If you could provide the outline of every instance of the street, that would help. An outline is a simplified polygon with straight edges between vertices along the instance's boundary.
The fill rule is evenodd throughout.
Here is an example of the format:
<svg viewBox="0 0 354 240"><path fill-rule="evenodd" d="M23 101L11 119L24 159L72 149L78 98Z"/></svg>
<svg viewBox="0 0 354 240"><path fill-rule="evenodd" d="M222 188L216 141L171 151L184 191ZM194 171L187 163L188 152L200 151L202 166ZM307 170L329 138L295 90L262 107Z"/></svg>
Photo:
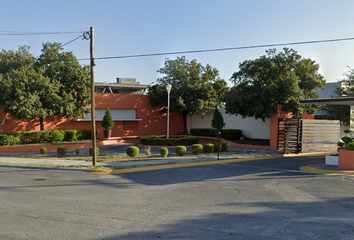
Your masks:
<svg viewBox="0 0 354 240"><path fill-rule="evenodd" d="M0 222L0 239L191 239L349 239L354 239L354 176L312 174L300 171L298 167L325 161L323 156L308 156L306 157L290 157L247 162L233 163L130 173L119 175L102 175L79 171L55 170L1 167L0 202L1 215Z"/></svg>

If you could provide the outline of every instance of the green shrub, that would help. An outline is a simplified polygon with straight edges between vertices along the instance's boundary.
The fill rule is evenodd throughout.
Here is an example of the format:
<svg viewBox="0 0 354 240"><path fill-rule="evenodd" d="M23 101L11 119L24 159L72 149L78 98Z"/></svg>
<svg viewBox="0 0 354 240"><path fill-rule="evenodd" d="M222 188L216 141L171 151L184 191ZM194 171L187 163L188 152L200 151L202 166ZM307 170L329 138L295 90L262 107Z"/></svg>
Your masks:
<svg viewBox="0 0 354 240"><path fill-rule="evenodd" d="M41 147L40 149L40 153L41 155L45 155L47 151L48 150L44 147Z"/></svg>
<svg viewBox="0 0 354 240"><path fill-rule="evenodd" d="M346 136L345 136L341 138L345 145L346 144L347 144L352 141L350 137Z"/></svg>
<svg viewBox="0 0 354 240"><path fill-rule="evenodd" d="M222 115L218 109L219 108L215 108L213 112L213 117L211 122L211 126L216 129L222 129L224 127L226 123L225 123Z"/></svg>
<svg viewBox="0 0 354 240"><path fill-rule="evenodd" d="M205 145L204 148L204 152L207 153L212 153L214 150L214 144L210 143L209 143Z"/></svg>
<svg viewBox="0 0 354 240"><path fill-rule="evenodd" d="M77 139L77 130L66 130L65 133L64 137L64 141L70 141L68 142L76 141Z"/></svg>
<svg viewBox="0 0 354 240"><path fill-rule="evenodd" d="M126 154L130 157L137 157L139 154L139 148L135 146L129 146L126 151Z"/></svg>
<svg viewBox="0 0 354 240"><path fill-rule="evenodd" d="M215 130L217 129L211 128L191 128L190 130L190 134L194 136L202 136L211 137L215 137Z"/></svg>
<svg viewBox="0 0 354 240"><path fill-rule="evenodd" d="M56 130L52 131L47 131L46 137L44 138L45 142L60 142L64 140L65 132L66 131L60 130Z"/></svg>
<svg viewBox="0 0 354 240"><path fill-rule="evenodd" d="M93 155L92 146L89 148L89 153L91 157ZM96 147L96 156L100 155L99 154L99 149L100 148Z"/></svg>
<svg viewBox="0 0 354 240"><path fill-rule="evenodd" d="M163 157L167 157L167 156L169 152L167 148L164 147L160 149L160 155Z"/></svg>
<svg viewBox="0 0 354 240"><path fill-rule="evenodd" d="M229 151L230 147L230 143L228 142L223 141L221 142L220 143L220 147L221 147L220 151L224 152Z"/></svg>
<svg viewBox="0 0 354 240"><path fill-rule="evenodd" d="M183 156L186 152L187 150L185 146L177 146L175 149L175 153L179 156Z"/></svg>
<svg viewBox="0 0 354 240"><path fill-rule="evenodd" d="M171 146L186 145L190 145L198 143L199 139L200 138L196 136L182 135L178 135L176 136L169 136L168 140L165 136L144 136L140 138L140 143L144 145L161 146Z"/></svg>
<svg viewBox="0 0 354 240"><path fill-rule="evenodd" d="M90 130L77 130L76 135L77 140L88 140L92 139L92 131Z"/></svg>
<svg viewBox="0 0 354 240"><path fill-rule="evenodd" d="M200 144L193 144L191 148L191 152L194 154L197 154L202 153L203 149L203 146Z"/></svg>
<svg viewBox="0 0 354 240"><path fill-rule="evenodd" d="M217 143L214 143L214 152L216 152L220 151L220 149L221 145Z"/></svg>
<svg viewBox="0 0 354 240"><path fill-rule="evenodd" d="M57 150L57 154L60 156L65 156L66 152L67 152L67 148L65 147L58 147Z"/></svg>
<svg viewBox="0 0 354 240"><path fill-rule="evenodd" d="M34 143L38 143L55 142L59 142L63 141L65 133L63 130L56 130L52 131L43 131L27 132L21 133L19 134L19 138L23 144Z"/></svg>
<svg viewBox="0 0 354 240"><path fill-rule="evenodd" d="M0 145L17 145L22 143L19 137L15 134L0 134Z"/></svg>
<svg viewBox="0 0 354 240"><path fill-rule="evenodd" d="M223 135L222 137L227 140L234 139L240 139L241 136L243 136L243 134L242 130L236 129L224 129L223 131Z"/></svg>
<svg viewBox="0 0 354 240"><path fill-rule="evenodd" d="M103 118L103 122L102 120L101 125L104 129L108 130L111 130L115 124L111 115L110 110L108 107L105 112L105 114Z"/></svg>

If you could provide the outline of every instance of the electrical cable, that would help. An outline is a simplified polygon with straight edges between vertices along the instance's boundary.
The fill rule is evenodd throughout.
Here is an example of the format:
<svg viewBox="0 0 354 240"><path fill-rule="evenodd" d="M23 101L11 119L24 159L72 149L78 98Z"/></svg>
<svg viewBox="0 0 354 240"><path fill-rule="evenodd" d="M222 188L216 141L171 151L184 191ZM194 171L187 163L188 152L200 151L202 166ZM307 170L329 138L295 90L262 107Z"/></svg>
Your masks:
<svg viewBox="0 0 354 240"><path fill-rule="evenodd" d="M44 35L61 34L67 34L80 33L84 33L87 31L81 31L57 32L30 32L12 31L0 31L0 35L10 35L8 36L15 35Z"/></svg>
<svg viewBox="0 0 354 240"><path fill-rule="evenodd" d="M354 38L342 38L340 39L318 40L311 41L295 42L288 43L272 44L259 45L247 46L240 47L220 48L216 49L198 50L183 51L175 52L156 53L148 54L127 55L123 56L103 57L98 57L94 59L98 60L117 59L135 58L138 57L147 57L154 56L171 55L182 54L201 53L208 52L229 51L234 50L253 49L257 48L276 47L283 46L298 45L309 44L324 43L333 42L346 41L350 41L354 40ZM90 60L90 58L81 58L83 59L78 59L79 61Z"/></svg>

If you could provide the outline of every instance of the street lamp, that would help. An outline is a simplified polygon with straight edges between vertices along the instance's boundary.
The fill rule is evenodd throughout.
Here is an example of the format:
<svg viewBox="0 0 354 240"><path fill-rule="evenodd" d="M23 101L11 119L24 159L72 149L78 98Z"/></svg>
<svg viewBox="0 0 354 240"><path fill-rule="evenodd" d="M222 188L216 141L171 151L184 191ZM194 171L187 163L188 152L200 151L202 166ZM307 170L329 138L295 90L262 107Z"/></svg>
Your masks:
<svg viewBox="0 0 354 240"><path fill-rule="evenodd" d="M168 95L168 107L167 111L168 109L167 114L167 138L169 138L169 118L170 102L170 92L172 88L172 87L169 83L167 86L166 84L166 88Z"/></svg>

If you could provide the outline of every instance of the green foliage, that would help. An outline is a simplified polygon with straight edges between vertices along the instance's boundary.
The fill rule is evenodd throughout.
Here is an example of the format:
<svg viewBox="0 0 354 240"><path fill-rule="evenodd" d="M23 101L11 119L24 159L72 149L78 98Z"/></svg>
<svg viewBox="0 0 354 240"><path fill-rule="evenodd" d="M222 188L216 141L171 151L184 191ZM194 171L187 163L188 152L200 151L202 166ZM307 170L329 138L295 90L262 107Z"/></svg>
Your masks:
<svg viewBox="0 0 354 240"><path fill-rule="evenodd" d="M20 133L19 136L20 139L23 144L36 143L44 143L49 142L47 143L54 142L59 142L63 141L65 133L63 130L56 130L52 131L42 131L28 132Z"/></svg>
<svg viewBox="0 0 354 240"><path fill-rule="evenodd" d="M295 116L299 116L306 112L313 113L319 108L314 104L301 104L299 99L309 99L318 98L319 94L314 90L325 87L325 81L322 75L318 73L319 67L313 60L303 58L293 49L284 48L282 52L277 53L276 49L271 49L266 51L267 54L254 60L247 60L239 65L239 71L234 73L231 79L235 83L225 98L225 109L227 113L238 114L244 117L253 117L264 120L274 116L277 112L277 105L281 105L285 111L293 112Z"/></svg>
<svg viewBox="0 0 354 240"><path fill-rule="evenodd" d="M90 130L77 130L76 136L77 140L88 140L92 139L92 131Z"/></svg>
<svg viewBox="0 0 354 240"><path fill-rule="evenodd" d="M41 147L40 149L40 153L41 155L45 155L47 151L48 150L44 147Z"/></svg>
<svg viewBox="0 0 354 240"><path fill-rule="evenodd" d="M218 109L219 108L215 108L213 114L212 123L211 121L211 126L216 129L222 129L225 125L225 123L222 115Z"/></svg>
<svg viewBox="0 0 354 240"><path fill-rule="evenodd" d="M19 135L9 134L0 134L0 144L1 146L6 145L18 145L22 143L19 137L17 136Z"/></svg>
<svg viewBox="0 0 354 240"><path fill-rule="evenodd" d="M200 144L193 144L191 148L191 152L194 154L199 154L203 152L203 146Z"/></svg>
<svg viewBox="0 0 354 240"><path fill-rule="evenodd" d="M200 136L215 137L215 130L217 129L211 128L191 128L190 130L190 134L196 136ZM223 138L228 140L231 139L239 139L243 134L242 130L236 129L223 129Z"/></svg>
<svg viewBox="0 0 354 240"><path fill-rule="evenodd" d="M175 149L175 153L179 156L183 156L186 152L187 150L185 146L177 146Z"/></svg>
<svg viewBox="0 0 354 240"><path fill-rule="evenodd" d="M3 50L0 54L0 104L3 110L18 119L32 118L40 120L41 131L45 129L43 123L45 117L50 116L54 116L65 117L70 119L79 117L90 112L89 108L86 107L90 105L90 72L88 66L82 66L71 52L61 52L63 49L59 43L43 43L42 53L37 59L29 52L30 48L26 46L22 46L16 51L9 51Z"/></svg>
<svg viewBox="0 0 354 240"><path fill-rule="evenodd" d="M238 139L240 139L241 136L243 136L243 134L242 130L236 129L224 129L223 132L223 138L227 140Z"/></svg>
<svg viewBox="0 0 354 240"><path fill-rule="evenodd" d="M64 141L73 142L71 141L76 141L77 139L77 130L66 130L65 133L64 137Z"/></svg>
<svg viewBox="0 0 354 240"><path fill-rule="evenodd" d="M167 105L167 99L168 95L165 87L169 84L173 85L170 94L170 113L182 115L185 130L185 134L187 134L187 115L198 113L204 116L208 112L212 111L217 105L221 105L222 100L225 94L228 90L226 82L219 78L219 73L217 69L213 68L208 64L204 66L195 60L189 61L183 56L173 60L167 59L164 64L164 67L158 70L159 74L163 74L162 78L157 79L157 84L151 85L148 90L148 94L150 98L150 102L154 107L163 107ZM160 113L166 113L167 109L166 108L162 108Z"/></svg>
<svg viewBox="0 0 354 240"><path fill-rule="evenodd" d="M89 153L91 157L93 155L92 146L89 148ZM96 147L96 156L100 155L99 154L99 149L100 148Z"/></svg>
<svg viewBox="0 0 354 240"><path fill-rule="evenodd" d="M167 157L169 152L168 150L169 149L164 147L160 149L160 155L163 157Z"/></svg>
<svg viewBox="0 0 354 240"><path fill-rule="evenodd" d="M67 148L65 147L58 147L57 150L57 154L62 157L63 155L64 157L67 151Z"/></svg>
<svg viewBox="0 0 354 240"><path fill-rule="evenodd" d="M105 112L105 114L103 118L103 122L102 120L101 125L104 129L108 130L111 130L115 124L111 115L110 110L108 107Z"/></svg>
<svg viewBox="0 0 354 240"><path fill-rule="evenodd" d="M128 156L134 158L132 157L137 157L139 154L139 148L135 146L129 146L126 151L126 153Z"/></svg>
<svg viewBox="0 0 354 240"><path fill-rule="evenodd" d="M354 142L352 141L351 143L350 141L347 145L346 143L345 150L354 151Z"/></svg>
<svg viewBox="0 0 354 240"><path fill-rule="evenodd" d="M214 144L210 143L209 143L205 145L203 150L204 150L205 153L210 153L214 152Z"/></svg>
<svg viewBox="0 0 354 240"><path fill-rule="evenodd" d="M214 152L222 151L221 150L221 145L216 143L214 143Z"/></svg>
<svg viewBox="0 0 354 240"><path fill-rule="evenodd" d="M228 142L223 141L221 142L220 143L222 153L223 152L229 151L230 147L230 143Z"/></svg>
<svg viewBox="0 0 354 240"><path fill-rule="evenodd" d="M165 136L146 136L140 137L140 143L144 145L161 146L168 146L187 145L191 145L199 142L199 137L186 135L178 135L176 136L169 136L168 140Z"/></svg>

